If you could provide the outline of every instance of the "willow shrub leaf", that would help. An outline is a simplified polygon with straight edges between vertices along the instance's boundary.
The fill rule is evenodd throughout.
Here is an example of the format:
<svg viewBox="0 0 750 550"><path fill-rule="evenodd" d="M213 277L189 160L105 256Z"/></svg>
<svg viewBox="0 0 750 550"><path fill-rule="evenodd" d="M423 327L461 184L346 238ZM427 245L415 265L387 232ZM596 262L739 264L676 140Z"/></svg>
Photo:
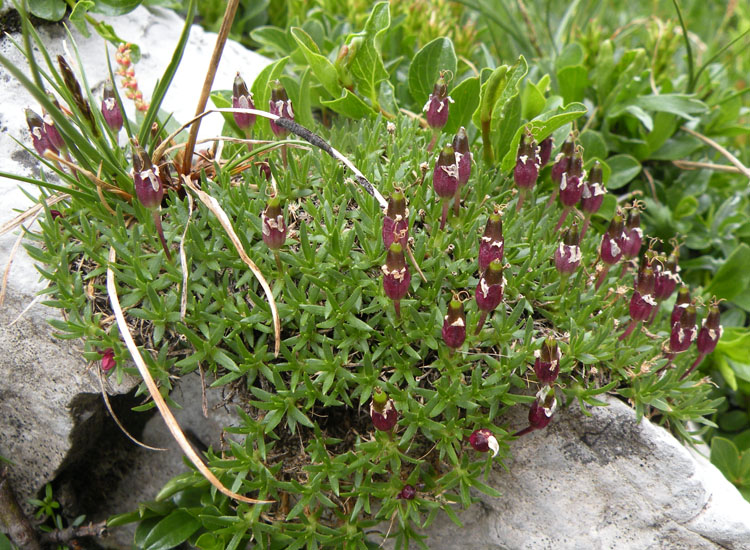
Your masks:
<svg viewBox="0 0 750 550"><path fill-rule="evenodd" d="M349 69L355 82L358 93L371 100L376 110L379 106L377 99L380 82L388 78L388 74L385 68L380 52L380 45L384 32L390 27L390 11L388 2L380 2L374 6L362 32L355 35L349 43L349 47L354 49Z"/></svg>
<svg viewBox="0 0 750 550"><path fill-rule="evenodd" d="M415 103L426 102L433 89L434 85L438 79L441 71L449 71L451 75L456 76L457 60L452 40L441 37L433 40L416 53L409 67L408 78L409 91Z"/></svg>
<svg viewBox="0 0 750 550"><path fill-rule="evenodd" d="M331 61L320 53L317 45L309 35L302 29L298 27L294 27L290 29L291 35L297 43L313 73L329 94L334 98L338 98L341 94L342 87L339 82L338 75L336 68Z"/></svg>

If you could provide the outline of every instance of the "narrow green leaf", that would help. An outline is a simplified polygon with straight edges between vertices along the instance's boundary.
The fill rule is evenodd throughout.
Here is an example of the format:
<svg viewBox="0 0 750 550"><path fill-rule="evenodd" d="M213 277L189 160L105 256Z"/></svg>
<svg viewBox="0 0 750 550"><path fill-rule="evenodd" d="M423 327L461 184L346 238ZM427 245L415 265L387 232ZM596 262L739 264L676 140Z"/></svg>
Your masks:
<svg viewBox="0 0 750 550"><path fill-rule="evenodd" d="M335 100L321 101L321 104L342 115L355 119L359 119L365 117L372 117L376 114L374 110L358 96L347 89L344 89L344 96Z"/></svg>

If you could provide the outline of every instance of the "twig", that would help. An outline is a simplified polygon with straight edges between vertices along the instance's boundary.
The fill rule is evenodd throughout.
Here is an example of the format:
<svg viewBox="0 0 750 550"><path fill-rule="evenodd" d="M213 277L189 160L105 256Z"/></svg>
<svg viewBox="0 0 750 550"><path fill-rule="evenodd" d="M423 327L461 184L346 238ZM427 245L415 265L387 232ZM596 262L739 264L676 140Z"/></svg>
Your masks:
<svg viewBox="0 0 750 550"><path fill-rule="evenodd" d="M141 442L129 433L125 427L124 427L115 413L110 403L108 394L105 388L103 375L101 369L96 367L101 393L107 409L113 419L125 436L137 445L146 449L156 451L167 451L167 448L161 448L153 447Z"/></svg>
<svg viewBox="0 0 750 550"><path fill-rule="evenodd" d="M201 93L196 110L196 115L202 113L205 109L210 93L222 53L232 25L239 2L239 0L228 0L227 4L212 56L209 62L208 68ZM198 132L200 125L200 121L197 122L191 129L185 149L185 154L183 159L182 174L189 174L192 164L192 158Z"/></svg>
<svg viewBox="0 0 750 550"><path fill-rule="evenodd" d="M525 23L528 29L529 34L529 38L532 45L537 54L541 59L544 55L539 43L535 30L526 7L523 0L517 0L517 4L520 12Z"/></svg>
<svg viewBox="0 0 750 550"><path fill-rule="evenodd" d="M73 526L60 530L55 530L51 532L42 534L41 539L43 543L51 545L56 544L64 544L69 542L73 539L84 537L104 537L107 533L107 521L104 520L96 523L90 523L87 525Z"/></svg>
<svg viewBox="0 0 750 550"><path fill-rule="evenodd" d="M183 175L183 181L188 188L190 188L217 218L232 242L241 258L248 266L260 283L267 297L271 311L274 325L275 339L274 353L277 358L280 350L281 336L280 332L281 328L280 320L274 296L271 289L267 281L260 270L247 254L232 225L228 216L215 198L196 187L188 176Z"/></svg>
<svg viewBox="0 0 750 550"><path fill-rule="evenodd" d="M424 282L426 283L428 282L418 263L415 258L411 249L407 244L406 250L411 262L414 266L417 271Z"/></svg>
<svg viewBox="0 0 750 550"><path fill-rule="evenodd" d="M744 175L750 179L750 170L744 164L721 145L709 138L695 131L690 129L685 126L681 126L680 129L704 142L715 149L721 154Z"/></svg>
<svg viewBox="0 0 750 550"><path fill-rule="evenodd" d="M160 392L134 340L120 304L112 266L116 260L116 252L114 247L110 247L107 270L107 290L115 317L122 337L142 377L153 400L173 437L177 442L184 453L207 480L223 494L233 499L249 503L271 503L274 501L263 501L249 498L238 494L225 487L204 463L190 444Z"/></svg>
<svg viewBox="0 0 750 550"><path fill-rule="evenodd" d="M0 525L14 544L18 546L20 550L41 550L41 546L36 532L20 506L8 479L8 467L3 465L0 469Z"/></svg>
<svg viewBox="0 0 750 550"><path fill-rule="evenodd" d="M684 170L692 170L705 169L722 172L741 174L742 172L740 169L734 166L722 165L710 163L682 160L676 160L672 163L677 167Z"/></svg>

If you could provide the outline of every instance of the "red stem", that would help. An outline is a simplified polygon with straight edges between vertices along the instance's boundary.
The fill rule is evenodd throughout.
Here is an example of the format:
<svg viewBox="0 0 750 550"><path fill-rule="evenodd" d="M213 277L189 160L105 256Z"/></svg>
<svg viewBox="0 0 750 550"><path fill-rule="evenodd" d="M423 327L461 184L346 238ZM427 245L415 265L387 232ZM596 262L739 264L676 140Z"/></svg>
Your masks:
<svg viewBox="0 0 750 550"><path fill-rule="evenodd" d="M433 130L433 133L432 138L428 146L428 152L433 150L435 146L439 134L439 130Z"/></svg>
<svg viewBox="0 0 750 550"><path fill-rule="evenodd" d="M526 196L526 189L522 188L523 189L520 189L516 207L516 212L520 211Z"/></svg>
<svg viewBox="0 0 750 550"><path fill-rule="evenodd" d="M626 338L631 334L638 324L638 321L632 320L631 321L629 325L625 331L623 332L619 338L620 342Z"/></svg>
<svg viewBox="0 0 750 550"><path fill-rule="evenodd" d="M442 210L442 214L441 218L440 229L443 230L444 228L450 206L449 200L442 198L441 200Z"/></svg>
<svg viewBox="0 0 750 550"><path fill-rule="evenodd" d="M459 185L454 196L454 213L455 217L459 217L460 201L461 185Z"/></svg>
<svg viewBox="0 0 750 550"><path fill-rule="evenodd" d="M548 207L552 206L553 202L554 202L558 195L559 190L556 186L547 203Z"/></svg>
<svg viewBox="0 0 750 550"><path fill-rule="evenodd" d="M533 431L535 429L531 426L529 426L517 432L512 436L514 437L519 437L527 434Z"/></svg>
<svg viewBox="0 0 750 550"><path fill-rule="evenodd" d="M610 264L605 264L604 268L600 273L598 277L596 282L595 289L598 290L606 278L610 268Z"/></svg>
<svg viewBox="0 0 750 550"><path fill-rule="evenodd" d="M654 307L650 316L647 322L647 325L650 325L654 320L655 319L660 306L661 302L657 302L656 306Z"/></svg>
<svg viewBox="0 0 750 550"><path fill-rule="evenodd" d="M583 226L582 227L580 235L579 242L582 242L590 223L590 216L586 215Z"/></svg>
<svg viewBox="0 0 750 550"><path fill-rule="evenodd" d="M399 320L401 317L400 300L394 300L394 304L396 316Z"/></svg>
<svg viewBox="0 0 750 550"><path fill-rule="evenodd" d="M558 232L562 226L567 217L570 210L570 207L565 206L567 207L564 207L558 222L555 228L555 232Z"/></svg>
<svg viewBox="0 0 750 550"><path fill-rule="evenodd" d="M704 354L700 353L693 363L689 370L687 371L681 376L680 380L682 380L689 376L692 371L699 365L704 358L706 354Z"/></svg>
<svg viewBox="0 0 750 550"><path fill-rule="evenodd" d="M487 311L482 311L479 319L475 333L475 336L479 334L486 320L488 313Z"/></svg>

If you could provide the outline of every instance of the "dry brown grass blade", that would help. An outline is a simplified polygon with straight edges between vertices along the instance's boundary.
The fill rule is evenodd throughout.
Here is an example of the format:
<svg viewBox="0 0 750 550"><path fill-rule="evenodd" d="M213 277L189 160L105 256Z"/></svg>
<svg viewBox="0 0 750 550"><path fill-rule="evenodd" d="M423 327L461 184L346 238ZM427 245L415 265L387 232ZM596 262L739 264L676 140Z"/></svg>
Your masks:
<svg viewBox="0 0 750 550"><path fill-rule="evenodd" d="M110 403L108 394L105 388L103 375L101 369L97 369L97 373L101 391L101 393L107 409L115 422L125 436L137 445L146 449L156 451L167 451L167 448L161 448L153 447L141 442L129 433L125 427L124 427L115 413Z"/></svg>
<svg viewBox="0 0 750 550"><path fill-rule="evenodd" d="M191 195L187 193L187 197L189 205L189 213L182 236L179 249L180 259L182 271L182 287L180 313L180 319L184 321L187 307L188 269L187 260L184 246L187 230L192 217L194 203Z"/></svg>
<svg viewBox="0 0 750 550"><path fill-rule="evenodd" d="M109 264L107 268L107 289L112 307L120 332L153 400L156 405L170 432L184 453L207 480L223 494L233 499L253 504L258 503L271 503L274 501L267 501L252 499L233 492L222 484L204 463L190 444L160 392L145 363L135 342L125 319L119 300L112 265L116 259L116 250L111 246L109 253Z"/></svg>
<svg viewBox="0 0 750 550"><path fill-rule="evenodd" d="M721 154L745 176L750 178L750 170L738 159L725 148L713 140L695 131L690 129L685 126L681 126L680 129L685 132L697 138L715 149Z"/></svg>
<svg viewBox="0 0 750 550"><path fill-rule="evenodd" d="M29 208L12 219L0 226L0 236L1 236L18 227L29 219L38 216L43 209L43 203L47 203L47 206L51 206L68 198L70 198L70 195L63 193L53 195Z"/></svg>
<svg viewBox="0 0 750 550"><path fill-rule="evenodd" d="M131 194L106 181L100 179L96 174L84 169L72 162L57 155L50 150L48 150L43 154L46 159L55 161L68 167L72 170L82 174L91 180L96 186L104 189L125 199L130 200L133 198Z"/></svg>
<svg viewBox="0 0 750 550"><path fill-rule="evenodd" d="M270 306L274 324L275 342L274 354L277 358L280 350L281 336L281 324L275 300L270 286L260 270L257 266L246 253L242 244L234 230L230 220L226 213L215 198L196 187L189 178L183 175L183 181L186 186L193 191L206 206L217 218L228 235L244 263L248 266L260 283L266 295Z"/></svg>
<svg viewBox="0 0 750 550"><path fill-rule="evenodd" d="M680 160L674 160L673 165L684 170L696 170L705 169L719 172L723 172L741 174L741 170L734 166L723 165L703 162Z"/></svg>

